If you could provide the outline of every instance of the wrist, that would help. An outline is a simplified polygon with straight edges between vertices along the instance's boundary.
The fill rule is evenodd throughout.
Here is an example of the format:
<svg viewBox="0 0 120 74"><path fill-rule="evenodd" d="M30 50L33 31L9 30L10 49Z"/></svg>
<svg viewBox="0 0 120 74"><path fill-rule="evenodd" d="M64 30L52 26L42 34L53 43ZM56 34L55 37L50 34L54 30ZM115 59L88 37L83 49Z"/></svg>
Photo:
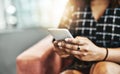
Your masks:
<svg viewBox="0 0 120 74"><path fill-rule="evenodd" d="M107 58L106 53L107 53L106 49L107 48L99 47L99 56L98 60L101 61L105 60ZM107 54L107 55L108 55L109 54Z"/></svg>

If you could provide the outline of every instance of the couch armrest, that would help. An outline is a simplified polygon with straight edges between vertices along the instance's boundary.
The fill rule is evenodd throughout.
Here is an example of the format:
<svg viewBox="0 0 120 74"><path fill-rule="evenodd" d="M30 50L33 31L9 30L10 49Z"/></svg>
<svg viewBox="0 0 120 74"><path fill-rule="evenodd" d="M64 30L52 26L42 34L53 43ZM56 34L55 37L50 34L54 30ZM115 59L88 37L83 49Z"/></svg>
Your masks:
<svg viewBox="0 0 120 74"><path fill-rule="evenodd" d="M52 36L48 35L50 36L48 36L33 46L25 51L17 57L16 62L17 70L17 74L59 74L61 66L61 60L59 56L55 53L54 54L53 48L54 48L52 44Z"/></svg>

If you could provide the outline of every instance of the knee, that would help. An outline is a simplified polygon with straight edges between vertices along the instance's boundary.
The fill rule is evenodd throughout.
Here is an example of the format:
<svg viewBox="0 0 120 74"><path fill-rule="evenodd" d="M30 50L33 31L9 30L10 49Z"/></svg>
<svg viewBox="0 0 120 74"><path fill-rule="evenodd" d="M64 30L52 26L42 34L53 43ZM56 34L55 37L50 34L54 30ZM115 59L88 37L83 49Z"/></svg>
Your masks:
<svg viewBox="0 0 120 74"><path fill-rule="evenodd" d="M75 70L66 70L60 73L61 74L84 74L82 72Z"/></svg>
<svg viewBox="0 0 120 74"><path fill-rule="evenodd" d="M92 74L120 74L120 66L118 64L110 62L100 62L96 63L93 67L93 69L91 73Z"/></svg>

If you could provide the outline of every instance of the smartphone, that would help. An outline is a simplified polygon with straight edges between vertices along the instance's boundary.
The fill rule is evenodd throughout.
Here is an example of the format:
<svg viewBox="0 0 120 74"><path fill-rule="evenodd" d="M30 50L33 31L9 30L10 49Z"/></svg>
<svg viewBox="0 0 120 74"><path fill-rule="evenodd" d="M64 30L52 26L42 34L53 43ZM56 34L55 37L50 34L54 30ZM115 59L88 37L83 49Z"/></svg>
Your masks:
<svg viewBox="0 0 120 74"><path fill-rule="evenodd" d="M54 40L64 40L66 38L73 38L72 34L70 33L68 29L64 29L60 28L62 29L50 28L48 30L51 35L56 39Z"/></svg>

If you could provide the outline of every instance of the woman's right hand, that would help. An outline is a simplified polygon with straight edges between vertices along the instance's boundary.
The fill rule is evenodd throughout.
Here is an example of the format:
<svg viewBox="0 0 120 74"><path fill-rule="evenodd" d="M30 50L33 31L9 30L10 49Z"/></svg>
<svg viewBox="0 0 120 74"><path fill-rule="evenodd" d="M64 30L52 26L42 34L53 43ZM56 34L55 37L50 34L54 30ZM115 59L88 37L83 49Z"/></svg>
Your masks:
<svg viewBox="0 0 120 74"><path fill-rule="evenodd" d="M59 47L59 41L55 41L53 42L54 46L54 51L62 58L66 58L70 56L70 54L64 50L66 49L62 47ZM64 42L63 40L62 42Z"/></svg>

